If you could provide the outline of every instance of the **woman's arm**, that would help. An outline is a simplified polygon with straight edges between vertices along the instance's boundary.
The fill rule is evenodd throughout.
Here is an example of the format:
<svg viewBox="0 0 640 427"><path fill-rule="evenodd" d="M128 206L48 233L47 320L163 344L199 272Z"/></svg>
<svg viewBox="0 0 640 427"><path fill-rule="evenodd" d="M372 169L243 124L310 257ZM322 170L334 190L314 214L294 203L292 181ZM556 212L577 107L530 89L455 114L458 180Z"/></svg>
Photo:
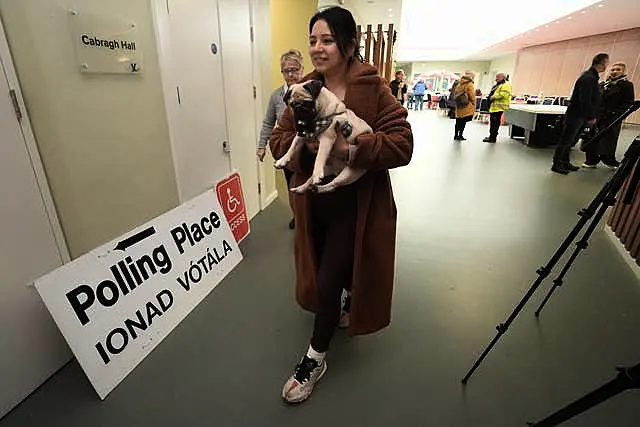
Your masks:
<svg viewBox="0 0 640 427"><path fill-rule="evenodd" d="M349 160L349 166L369 170L377 170L390 169L408 164L411 160L413 148L413 136L410 124L406 121L407 110L392 96L390 90L379 90L378 111L373 127L374 133L363 134L356 138L356 148Z"/></svg>
<svg viewBox="0 0 640 427"><path fill-rule="evenodd" d="M270 137L272 133L274 127L276 123L276 110L274 100L272 95L269 100L267 110L263 122L261 130L258 144L258 148L261 149L265 148Z"/></svg>

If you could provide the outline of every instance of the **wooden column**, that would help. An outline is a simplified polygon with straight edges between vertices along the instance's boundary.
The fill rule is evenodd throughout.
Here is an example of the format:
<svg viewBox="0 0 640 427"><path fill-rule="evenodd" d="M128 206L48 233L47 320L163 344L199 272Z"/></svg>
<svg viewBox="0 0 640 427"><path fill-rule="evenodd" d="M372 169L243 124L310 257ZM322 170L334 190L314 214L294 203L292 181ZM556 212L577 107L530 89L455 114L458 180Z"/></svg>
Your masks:
<svg viewBox="0 0 640 427"><path fill-rule="evenodd" d="M394 28L394 24L389 24L387 32L387 46L385 64L385 77L388 81L392 81L393 63L393 46Z"/></svg>
<svg viewBox="0 0 640 427"><path fill-rule="evenodd" d="M372 26L370 23L367 27L365 45L365 55L364 60L367 64L371 62L371 44L373 36L372 31Z"/></svg>
<svg viewBox="0 0 640 427"><path fill-rule="evenodd" d="M381 61L382 63L382 47L384 35L383 28L382 24L378 24L375 44L374 55L374 61L373 65L377 68L379 73L381 72L382 68Z"/></svg>
<svg viewBox="0 0 640 427"><path fill-rule="evenodd" d="M625 183L618 196L618 200L611 214L608 222L615 234L640 266L640 189L635 189L636 193L634 198L630 204L626 205L622 203L629 189L631 175Z"/></svg>

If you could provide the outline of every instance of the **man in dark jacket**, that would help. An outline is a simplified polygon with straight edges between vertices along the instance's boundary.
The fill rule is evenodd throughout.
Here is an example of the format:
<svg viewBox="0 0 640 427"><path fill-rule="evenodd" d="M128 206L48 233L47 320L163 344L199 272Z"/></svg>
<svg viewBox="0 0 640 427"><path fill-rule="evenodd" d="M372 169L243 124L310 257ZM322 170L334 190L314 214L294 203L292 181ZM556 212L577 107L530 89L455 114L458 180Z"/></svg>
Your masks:
<svg viewBox="0 0 640 427"><path fill-rule="evenodd" d="M395 73L395 79L390 84L390 88L393 95L400 103L402 106L404 103L405 97L407 93L407 86L404 80L404 71L400 70Z"/></svg>
<svg viewBox="0 0 640 427"><path fill-rule="evenodd" d="M626 70L626 65L622 62L616 62L611 67L608 78L600 84L602 99L602 107L598 116L598 128L603 129L607 127L632 105L635 97L633 83L627 79ZM618 167L619 163L615 157L618 139L621 128L621 122L610 129L597 140L587 144L585 149L586 155L586 161L582 166L585 168L595 168L597 164L601 161L606 165L612 168Z"/></svg>
<svg viewBox="0 0 640 427"><path fill-rule="evenodd" d="M600 53L593 58L591 68L581 74L575 84L565 116L565 123L563 133L555 151L551 171L565 175L580 168L570 163L570 152L585 124L591 126L596 124L596 118L601 102L601 96L599 88L599 74L605 71L609 63L609 55L605 53Z"/></svg>

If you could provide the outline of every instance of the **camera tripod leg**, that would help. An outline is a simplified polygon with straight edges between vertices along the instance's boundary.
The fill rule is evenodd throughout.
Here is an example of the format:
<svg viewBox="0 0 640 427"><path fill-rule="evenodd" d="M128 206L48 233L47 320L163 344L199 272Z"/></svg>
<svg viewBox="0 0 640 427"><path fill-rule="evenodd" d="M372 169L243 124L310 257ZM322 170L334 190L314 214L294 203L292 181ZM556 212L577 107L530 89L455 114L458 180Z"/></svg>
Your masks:
<svg viewBox="0 0 640 427"><path fill-rule="evenodd" d="M496 328L498 332L476 361L472 367L462 379L462 384L466 383L499 340L501 336L505 334L509 327L544 280L550 273L589 220L598 212L598 222L608 208L607 203L613 200L623 185L626 179L630 175L640 156L640 138L636 138L629 148L619 168L594 198L590 204L579 213L580 219L545 266L537 270L538 277L504 323L499 324ZM585 234L587 240L591 233ZM547 295L546 301L551 296Z"/></svg>
<svg viewBox="0 0 640 427"><path fill-rule="evenodd" d="M637 162L637 158L628 157L624 159L620 167L607 183L604 189L604 194L600 193L594 200L598 200L600 204L599 208L581 240L576 243L576 248L562 270L559 276L552 282L554 283L538 308L535 312L535 316L538 317L551 296L555 292L557 288L563 285L564 277L581 251L586 250L589 244L589 239L595 230L608 209L610 207L615 205L617 194L623 186L626 178L630 175L634 166ZM579 214L584 217L591 218L595 206L592 204L587 208L582 210Z"/></svg>
<svg viewBox="0 0 640 427"><path fill-rule="evenodd" d="M640 388L640 364L627 368L617 368L619 374L612 380L553 414L543 420L536 423L528 423L528 426L535 427L551 427L556 426L573 417L622 392L631 389L636 389Z"/></svg>
<svg viewBox="0 0 640 427"><path fill-rule="evenodd" d="M553 285L538 308L534 313L537 318L549 299L558 287L562 286L566 274L581 251L586 250L589 244L589 239L609 207L615 205L615 199L612 200L608 199L599 210L589 226L582 239L576 243L576 248L563 268L559 276L553 281Z"/></svg>

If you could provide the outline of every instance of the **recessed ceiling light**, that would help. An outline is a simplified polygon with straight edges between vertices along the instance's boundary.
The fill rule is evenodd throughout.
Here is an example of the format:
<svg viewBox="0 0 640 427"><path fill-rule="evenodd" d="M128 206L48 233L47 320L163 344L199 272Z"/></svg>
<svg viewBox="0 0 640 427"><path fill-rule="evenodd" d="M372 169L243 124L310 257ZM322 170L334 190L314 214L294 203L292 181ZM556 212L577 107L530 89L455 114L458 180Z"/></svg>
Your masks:
<svg viewBox="0 0 640 427"><path fill-rule="evenodd" d="M540 28L536 28L535 31L538 32L540 31Z"/></svg>
<svg viewBox="0 0 640 427"><path fill-rule="evenodd" d="M390 8L389 7L388 12L393 12L393 10L394 9Z"/></svg>
<svg viewBox="0 0 640 427"><path fill-rule="evenodd" d="M601 4L598 4L599 9L600 8L604 7L604 4L600 3Z"/></svg>
<svg viewBox="0 0 640 427"><path fill-rule="evenodd" d="M583 10L582 9L581 14L586 14L587 12L587 10Z"/></svg>
<svg viewBox="0 0 640 427"><path fill-rule="evenodd" d="M548 23L546 26L545 24L545 28L549 28L549 27Z"/></svg>
<svg viewBox="0 0 640 427"><path fill-rule="evenodd" d="M566 18L568 19L566 20L570 20L574 19L570 16Z"/></svg>

